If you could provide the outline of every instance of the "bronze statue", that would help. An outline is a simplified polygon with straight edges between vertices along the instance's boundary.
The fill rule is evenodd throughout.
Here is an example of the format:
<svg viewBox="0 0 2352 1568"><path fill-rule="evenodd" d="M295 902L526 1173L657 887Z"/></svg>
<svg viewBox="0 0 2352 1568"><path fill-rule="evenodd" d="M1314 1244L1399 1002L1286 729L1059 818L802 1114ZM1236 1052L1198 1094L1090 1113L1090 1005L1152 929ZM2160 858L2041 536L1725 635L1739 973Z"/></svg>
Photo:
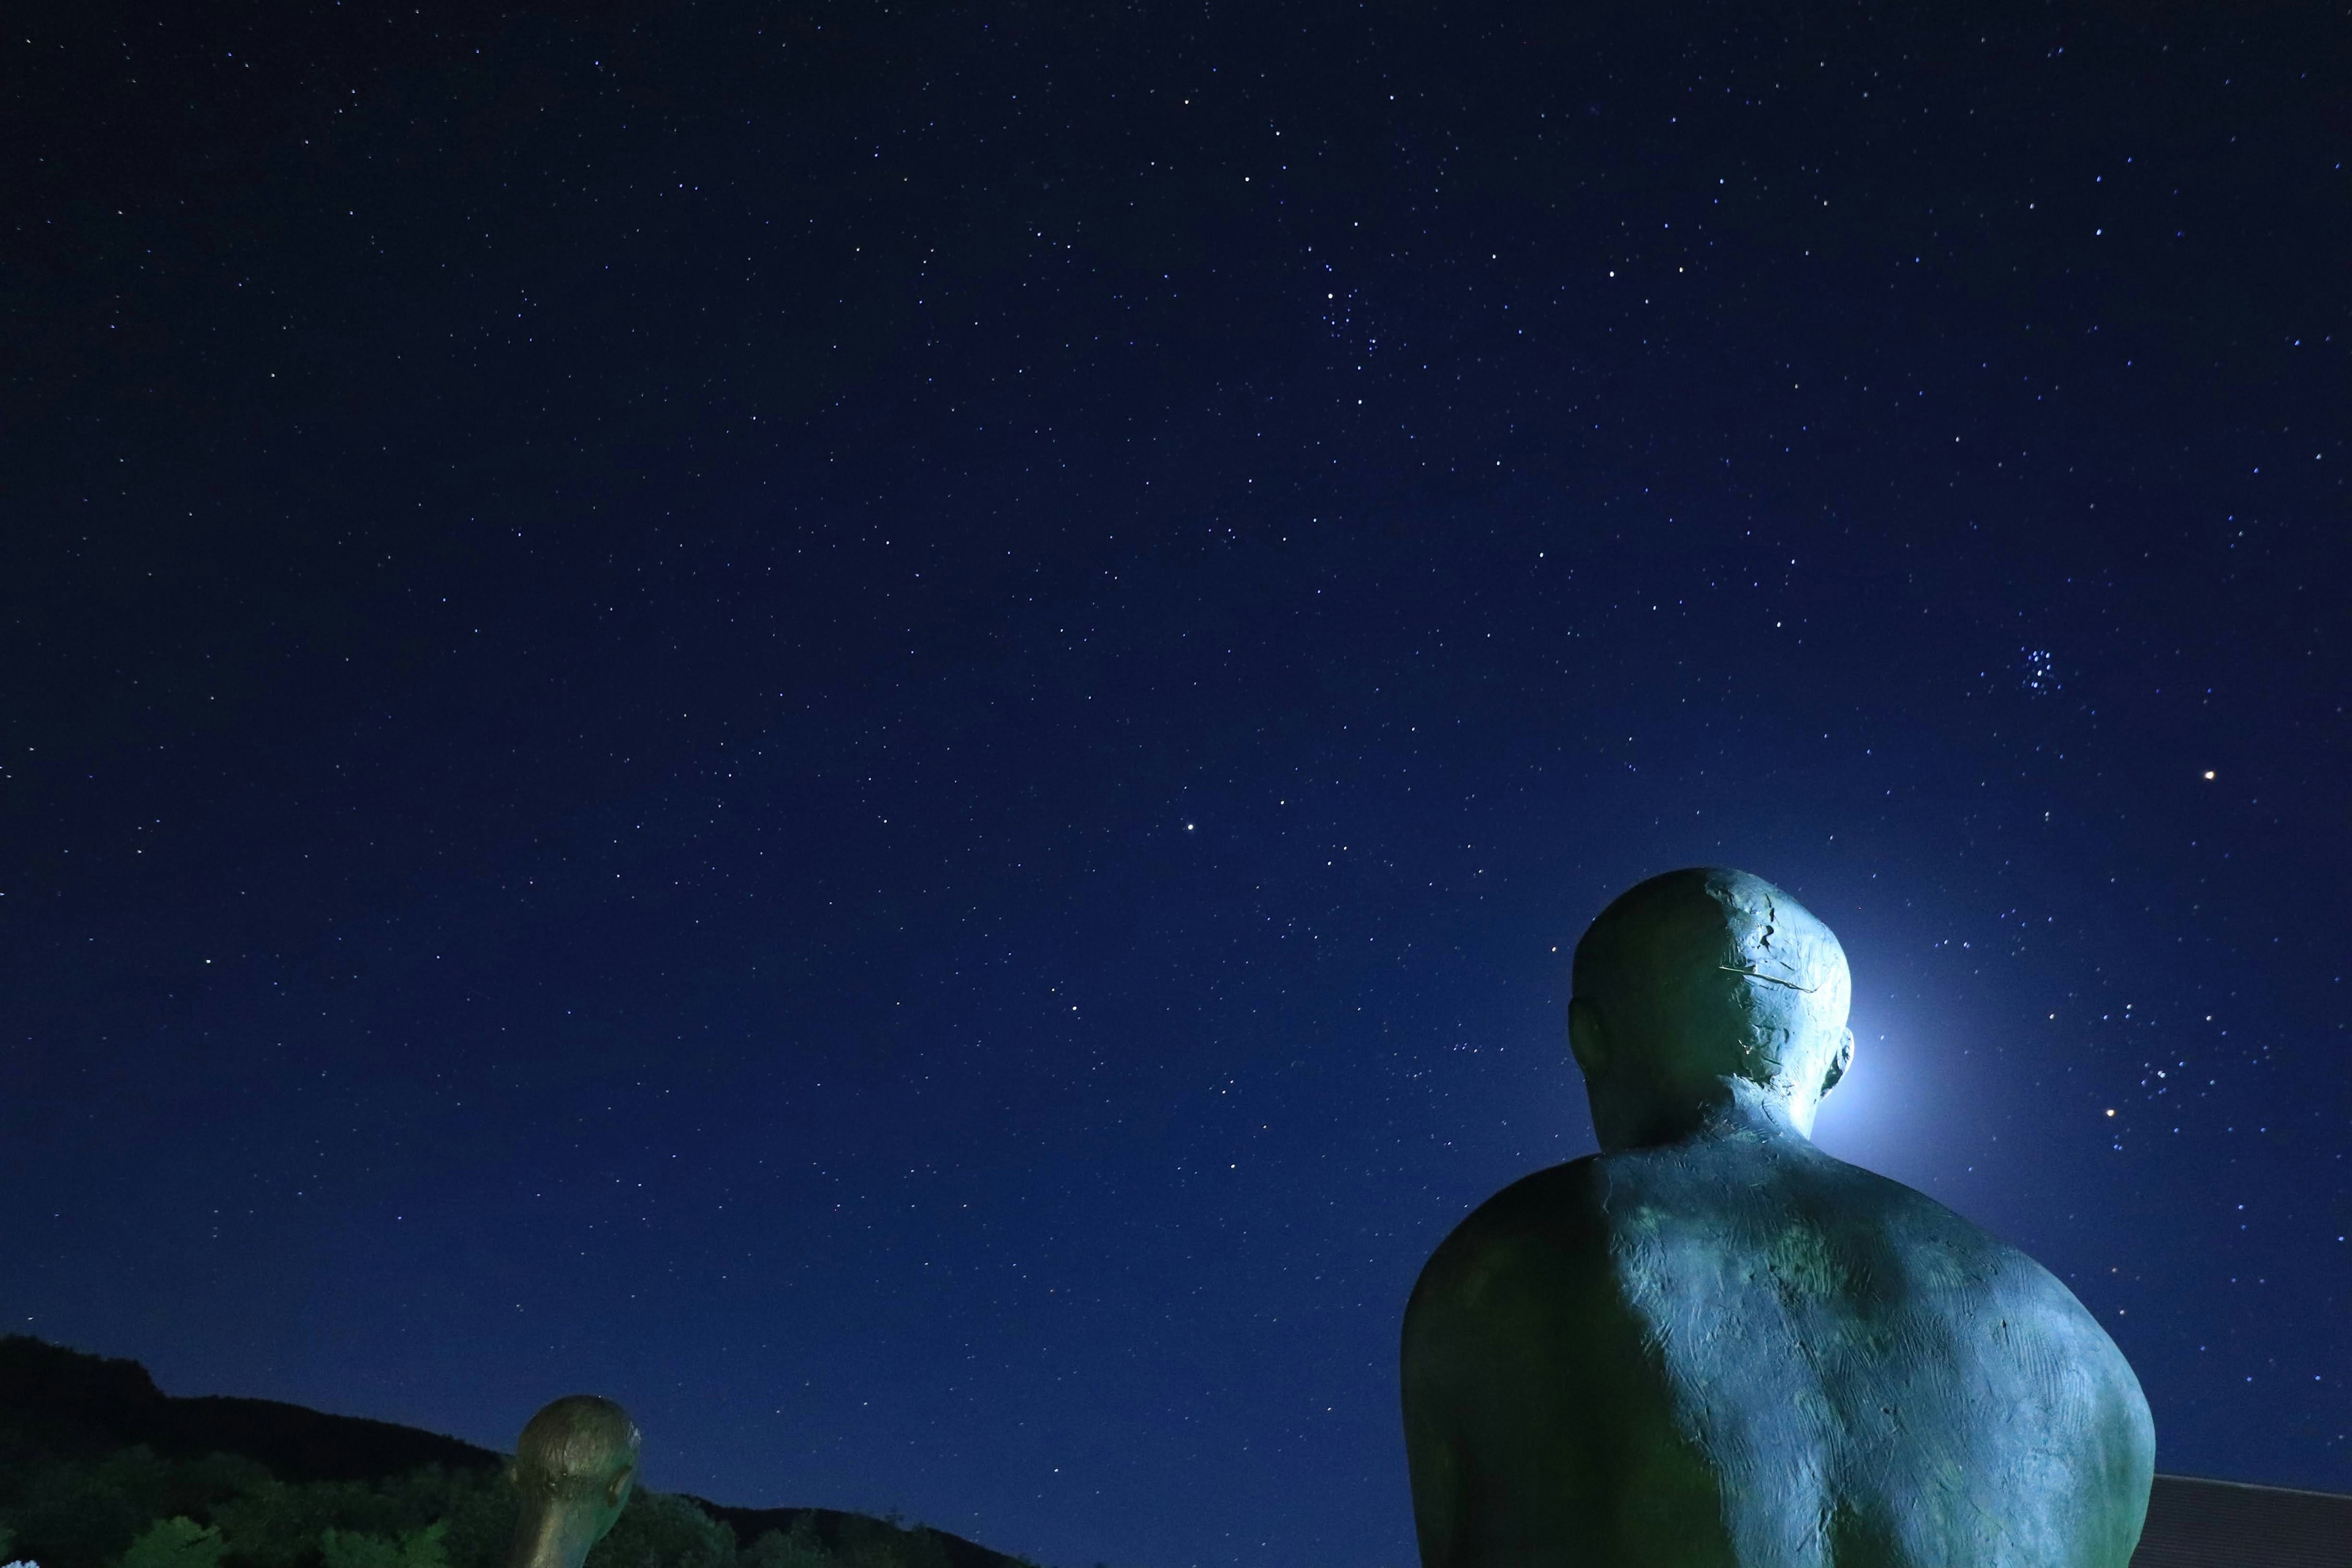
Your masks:
<svg viewBox="0 0 2352 1568"><path fill-rule="evenodd" d="M605 1398L582 1394L559 1398L538 1412L523 1428L510 1477L523 1501L506 1568L580 1568L590 1549L609 1531L621 1514L634 1486L641 1436L622 1406Z"/></svg>
<svg viewBox="0 0 2352 1568"><path fill-rule="evenodd" d="M1577 946L1568 1027L1602 1152L1528 1176L1479 1207L1425 1266L1405 1314L1402 1407L1423 1568L2126 1568L2142 1524L2153 1468L2154 1430L2137 1380L2108 1336L2059 1281L2032 1261L1922 1194L1822 1153L1809 1139L1817 1106L1852 1061L1847 963L1834 936L1786 893L1747 873L1701 868L1652 879L1614 900Z"/></svg>

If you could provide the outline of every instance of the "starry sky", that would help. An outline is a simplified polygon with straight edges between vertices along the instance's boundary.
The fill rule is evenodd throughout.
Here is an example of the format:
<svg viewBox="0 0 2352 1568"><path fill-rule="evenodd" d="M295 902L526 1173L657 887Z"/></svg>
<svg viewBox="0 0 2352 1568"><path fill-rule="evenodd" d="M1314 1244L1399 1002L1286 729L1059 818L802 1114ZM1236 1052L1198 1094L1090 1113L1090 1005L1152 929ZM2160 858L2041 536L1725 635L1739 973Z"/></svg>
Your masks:
<svg viewBox="0 0 2352 1568"><path fill-rule="evenodd" d="M1492 1190L1593 1145L1562 1024L1570 947L1611 895L1662 868L1722 862L1778 880L1837 930L1853 963L1858 1065L1821 1117L1823 1146L1921 1188L2045 1261L2116 1335L2147 1387L2167 1470L2352 1491L2352 1076L2342 925L2347 853L2345 57L2339 18L2319 5L1113 5L156 7L91 3L0 38L0 1324L149 1363L167 1391L258 1394L506 1443L540 1402L578 1388L622 1398L646 1429L648 1481L737 1503L892 1510L1063 1567L1412 1563L1393 1345L1419 1263Z"/></svg>

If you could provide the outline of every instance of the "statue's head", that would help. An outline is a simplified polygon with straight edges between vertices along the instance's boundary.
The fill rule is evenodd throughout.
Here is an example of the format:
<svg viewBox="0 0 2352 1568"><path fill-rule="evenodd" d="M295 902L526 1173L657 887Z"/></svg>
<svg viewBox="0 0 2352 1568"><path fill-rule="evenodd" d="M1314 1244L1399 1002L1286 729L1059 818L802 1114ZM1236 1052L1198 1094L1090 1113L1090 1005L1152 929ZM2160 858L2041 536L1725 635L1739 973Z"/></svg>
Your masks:
<svg viewBox="0 0 2352 1568"><path fill-rule="evenodd" d="M536 1414L521 1432L510 1477L525 1502L518 1540L520 1552L524 1538L562 1543L559 1555L567 1555L573 1542L581 1554L604 1535L618 1518L633 1489L641 1441L639 1431L620 1405L599 1396L581 1394L556 1399Z"/></svg>
<svg viewBox="0 0 2352 1568"><path fill-rule="evenodd" d="M1737 870L1700 868L1671 872L1643 882L1611 902L1575 949L1569 1037L1587 1084L1597 1134L1604 1150L1632 1147L1674 1138L1696 1127L1717 1108L1736 1104L1759 1108L1809 1136L1816 1107L1851 1064L1850 977L1843 950L1832 933L1787 893L1759 878Z"/></svg>

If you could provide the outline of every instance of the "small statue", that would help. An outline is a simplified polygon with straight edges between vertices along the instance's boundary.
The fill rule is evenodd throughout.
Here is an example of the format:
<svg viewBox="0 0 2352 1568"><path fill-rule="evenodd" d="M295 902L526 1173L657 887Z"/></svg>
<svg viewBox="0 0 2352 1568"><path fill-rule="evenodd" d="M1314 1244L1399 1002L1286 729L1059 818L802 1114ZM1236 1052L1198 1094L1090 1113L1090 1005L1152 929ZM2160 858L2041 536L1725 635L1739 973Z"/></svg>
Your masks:
<svg viewBox="0 0 2352 1568"><path fill-rule="evenodd" d="M557 1399L537 1413L521 1432L510 1477L523 1501L506 1568L580 1568L590 1549L614 1527L633 1490L642 1435L619 1405L598 1396L580 1394Z"/></svg>
<svg viewBox="0 0 2352 1568"><path fill-rule="evenodd" d="M2139 1536L2152 1475L2154 1431L2137 1380L2111 1339L2060 1282L2032 1261L1922 1194L1822 1153L1809 1139L1816 1108L1852 1061L1848 965L1834 935L1782 890L1742 872L1701 868L1652 879L1614 900L1577 946L1568 1027L1602 1152L1528 1176L1479 1207L1425 1266L1405 1314L1402 1405L1422 1563L1434 1568L2126 1568Z"/></svg>

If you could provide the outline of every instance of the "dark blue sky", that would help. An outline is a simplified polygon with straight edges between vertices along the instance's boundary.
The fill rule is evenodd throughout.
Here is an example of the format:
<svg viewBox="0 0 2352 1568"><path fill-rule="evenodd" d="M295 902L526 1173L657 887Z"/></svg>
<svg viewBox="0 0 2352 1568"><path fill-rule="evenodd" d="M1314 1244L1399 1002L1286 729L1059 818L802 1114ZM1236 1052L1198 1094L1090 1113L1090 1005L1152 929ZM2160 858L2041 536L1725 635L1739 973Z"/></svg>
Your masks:
<svg viewBox="0 0 2352 1568"><path fill-rule="evenodd" d="M638 1413L653 1483L734 1502L891 1509L1056 1564L1391 1563L1412 1560L1392 1358L1404 1292L1435 1241L1504 1182L1592 1146L1561 1025L1569 946L1613 892L1661 868L1719 861L1780 880L1841 933L1855 968L1858 1067L1822 1115L1824 1145L1937 1194L2067 1279L2138 1367L2169 1470L2352 1490L2352 1112L2340 890L2347 879L2344 57L2334 17L2311 6L1885 9L1644 5L1606 24L1487 7L1306 5L511 12L289 7L211 21L125 6L5 43L0 550L0 1323L149 1363L170 1391L262 1394L505 1443L546 1397L593 1388Z"/></svg>

